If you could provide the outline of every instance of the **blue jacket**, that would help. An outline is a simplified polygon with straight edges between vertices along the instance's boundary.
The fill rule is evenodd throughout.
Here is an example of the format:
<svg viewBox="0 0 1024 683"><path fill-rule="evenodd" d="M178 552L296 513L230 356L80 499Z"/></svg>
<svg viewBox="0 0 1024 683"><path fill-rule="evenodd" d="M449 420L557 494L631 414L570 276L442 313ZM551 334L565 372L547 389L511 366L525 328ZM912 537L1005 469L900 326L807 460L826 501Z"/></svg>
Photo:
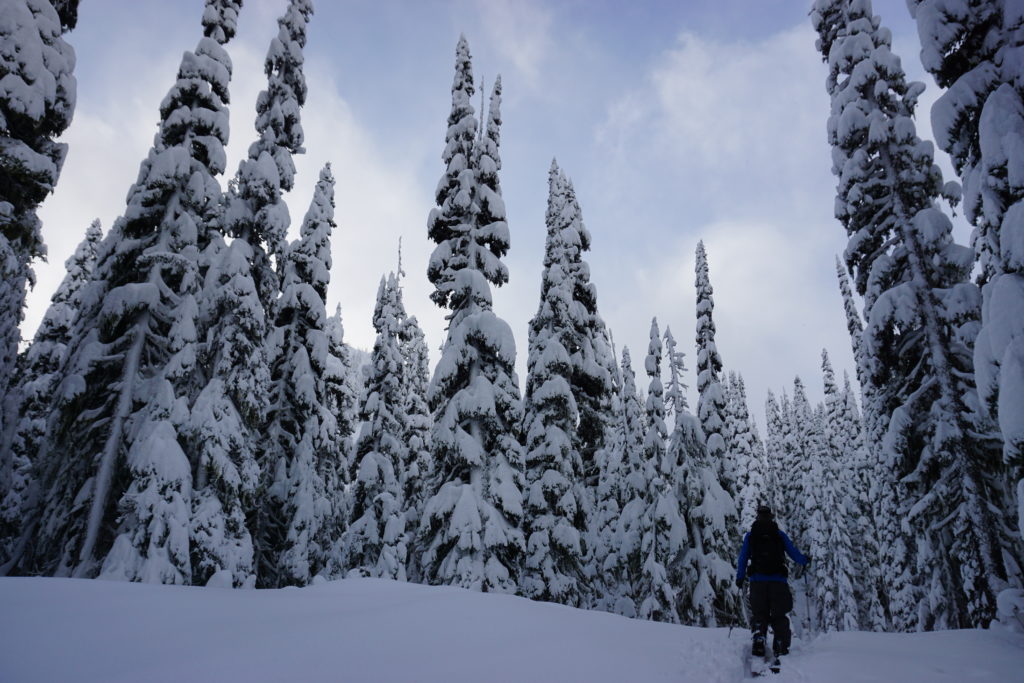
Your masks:
<svg viewBox="0 0 1024 683"><path fill-rule="evenodd" d="M750 553L750 532L745 535L739 558L737 569L737 580L743 580L746 576L747 567ZM796 564L806 565L808 560L793 544L787 535L781 529L779 533L783 540L786 553ZM786 583L787 579L784 575L768 574L753 574L748 577L751 582L762 581L772 581Z"/></svg>

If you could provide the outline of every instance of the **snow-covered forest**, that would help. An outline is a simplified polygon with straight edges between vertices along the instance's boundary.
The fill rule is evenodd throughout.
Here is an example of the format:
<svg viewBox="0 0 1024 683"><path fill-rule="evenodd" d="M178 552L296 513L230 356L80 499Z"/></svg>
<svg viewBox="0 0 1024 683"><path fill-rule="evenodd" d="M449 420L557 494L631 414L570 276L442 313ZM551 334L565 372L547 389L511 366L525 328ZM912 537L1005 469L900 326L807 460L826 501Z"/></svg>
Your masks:
<svg viewBox="0 0 1024 683"><path fill-rule="evenodd" d="M26 294L46 248L38 208L58 183L67 147L59 138L74 116L77 0L4 0L0 16L0 575L93 578L164 584L276 589L355 577L460 587L687 626L746 626L742 593L734 582L738 546L759 505L768 505L809 558L804 626L811 631L932 631L1024 622L1024 4L1008 0L907 0L920 34L922 64L944 91L930 111L917 111L923 85L908 80L887 28L867 0L815 0L809 14L827 74L827 132L835 181L835 223L848 240L835 272L855 365L839 375L823 349L819 374L755 397L716 344L714 274L717 255L695 242L694 302L695 330L672 330L651 319L646 349L619 347L601 309L587 256L603 239L588 230L570 170L550 162L540 297L527 329L512 329L496 302L495 289L537 284L511 282L506 262L515 226L506 215L501 152L518 141L502 134L502 78L482 87L465 35L455 45L451 98L433 206L422 206L432 253L427 263L383 264L371 323L377 336L371 351L347 344L340 306L330 306L336 180L328 163L316 178L297 178L295 157L319 142L303 135L307 26L316 20L312 0L289 0L266 54L253 131L237 108L229 124L252 141L238 168L227 168L232 45L243 0L205 0L199 43L184 54L158 113L157 134L113 226L89 225L35 335L23 329ZM404 282L425 272L446 322L445 338L429 340L404 301ZM286 206L285 197L300 180L314 186L309 207ZM961 212L974 228L969 246L954 242L951 216ZM948 152L959 177L942 178L934 146ZM919 138L914 117L931 116L935 142ZM815 405L806 391L812 381L825 398ZM763 434L752 416L764 406Z"/></svg>

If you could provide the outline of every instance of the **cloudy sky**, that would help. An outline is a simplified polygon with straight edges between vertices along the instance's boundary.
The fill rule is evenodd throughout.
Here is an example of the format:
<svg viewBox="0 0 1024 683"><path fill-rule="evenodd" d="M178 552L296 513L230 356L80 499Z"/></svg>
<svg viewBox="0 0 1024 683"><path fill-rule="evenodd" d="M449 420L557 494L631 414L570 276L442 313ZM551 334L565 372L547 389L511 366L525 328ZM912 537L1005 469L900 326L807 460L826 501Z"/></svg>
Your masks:
<svg viewBox="0 0 1024 683"><path fill-rule="evenodd" d="M594 244L589 259L601 310L620 347L627 344L640 371L652 315L671 327L692 369L687 383L694 384L694 248L703 239L709 255L719 347L726 367L744 374L752 409L761 421L766 390L788 388L799 373L815 401L821 398L820 351L827 346L839 371L853 368L833 259L846 244L842 227L831 217L835 192L824 128L830 103L804 0L547 0L317 0L306 52L309 95L303 114L307 153L298 159L297 187L289 198L294 236L307 207L320 166L330 160L338 183L329 311L340 302L350 344L372 347L371 314L379 276L396 267L398 240L403 241L407 307L422 323L433 350L444 340L444 314L428 301L426 220L440 173L456 41L463 32L470 43L475 75L488 91L497 73L503 79L502 181L512 237L509 284L495 294L495 309L516 331L523 380L527 321L535 310L539 293L548 169L553 156L574 182ZM24 335L32 335L63 273L63 264L95 216L108 228L123 211L126 194L153 140L160 101L171 86L182 52L196 47L203 0L91 0L82 3L78 28L68 36L77 53L78 105L65 139L71 147L57 190L41 209L50 262L37 265L38 284L30 296ZM287 0L245 0L236 39L227 46L233 62L229 171L233 171L253 138L254 100L265 83L261 63ZM910 76L929 85L918 118L921 136L931 138L928 111L938 92L919 64L919 44L903 0L874 0L874 10L894 32L894 47Z"/></svg>

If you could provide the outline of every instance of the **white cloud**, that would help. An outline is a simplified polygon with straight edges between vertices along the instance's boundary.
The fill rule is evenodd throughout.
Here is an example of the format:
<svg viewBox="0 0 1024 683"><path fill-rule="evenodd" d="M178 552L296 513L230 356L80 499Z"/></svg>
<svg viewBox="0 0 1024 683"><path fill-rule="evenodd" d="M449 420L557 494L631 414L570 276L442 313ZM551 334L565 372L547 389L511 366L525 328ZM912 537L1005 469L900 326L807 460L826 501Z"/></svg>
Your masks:
<svg viewBox="0 0 1024 683"><path fill-rule="evenodd" d="M517 73L522 84L532 88L537 86L553 46L551 31L553 20L551 12L546 6L534 0L473 0L479 15L480 29L488 49L493 50L502 64L511 64Z"/></svg>

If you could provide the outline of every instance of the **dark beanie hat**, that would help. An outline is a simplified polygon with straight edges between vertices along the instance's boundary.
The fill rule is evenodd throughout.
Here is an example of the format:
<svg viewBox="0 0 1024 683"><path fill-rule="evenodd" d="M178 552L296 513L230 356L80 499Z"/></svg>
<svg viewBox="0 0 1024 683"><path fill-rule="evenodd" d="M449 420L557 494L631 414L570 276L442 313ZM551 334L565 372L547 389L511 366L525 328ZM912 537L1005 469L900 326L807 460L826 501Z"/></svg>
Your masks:
<svg viewBox="0 0 1024 683"><path fill-rule="evenodd" d="M774 517L771 509L766 505L762 505L757 508L757 518L766 518L770 519Z"/></svg>

